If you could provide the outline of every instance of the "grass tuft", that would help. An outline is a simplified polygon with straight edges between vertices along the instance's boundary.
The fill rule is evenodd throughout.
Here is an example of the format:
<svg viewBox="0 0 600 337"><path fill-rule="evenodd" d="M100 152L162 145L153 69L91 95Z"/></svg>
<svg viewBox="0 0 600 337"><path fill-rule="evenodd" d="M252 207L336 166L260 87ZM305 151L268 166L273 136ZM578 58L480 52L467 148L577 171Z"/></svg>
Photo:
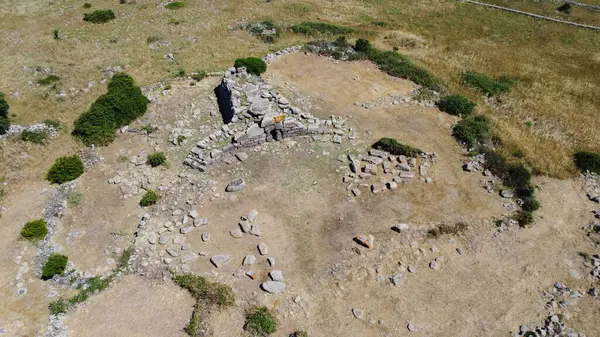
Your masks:
<svg viewBox="0 0 600 337"><path fill-rule="evenodd" d="M158 201L158 195L154 190L150 189L149 188L140 201L139 204L141 207L145 207L153 205Z"/></svg>
<svg viewBox="0 0 600 337"><path fill-rule="evenodd" d="M495 80L490 78L483 74L475 72L465 72L461 74L461 83L466 86L468 86L488 96L498 96L498 95L510 92L513 81L506 76L502 76Z"/></svg>
<svg viewBox="0 0 600 337"><path fill-rule="evenodd" d="M51 279L54 275L63 275L67 265L68 260L67 256L61 254L53 253L48 258L48 259L44 265L42 271L42 279L47 280Z"/></svg>
<svg viewBox="0 0 600 337"><path fill-rule="evenodd" d="M21 236L26 239L32 242L36 242L44 239L48 232L47 226L47 222L43 219L38 219L38 220L27 222L24 226L21 231Z"/></svg>
<svg viewBox="0 0 600 337"><path fill-rule="evenodd" d="M353 28L318 22L302 22L304 23L293 25L290 29L295 33L303 34L308 36L327 35L333 35L331 36L349 34L354 32Z"/></svg>
<svg viewBox="0 0 600 337"><path fill-rule="evenodd" d="M185 7L185 3L183 2L171 2L167 4L166 3L165 8L172 10L180 9L181 8Z"/></svg>
<svg viewBox="0 0 600 337"><path fill-rule="evenodd" d="M257 307L252 309L247 313L246 318L246 323L244 327L247 331L260 336L264 336L269 335L276 331L277 323L276 319L270 311L265 307Z"/></svg>
<svg viewBox="0 0 600 337"><path fill-rule="evenodd" d="M111 9L107 10L97 10L91 13L88 13L84 14L83 20L87 22L96 23L105 23L115 19L115 15L113 11Z"/></svg>
<svg viewBox="0 0 600 337"><path fill-rule="evenodd" d="M403 144L392 138L382 138L372 145L373 148L389 152L390 154L397 155L404 155L410 157L417 157L425 151Z"/></svg>

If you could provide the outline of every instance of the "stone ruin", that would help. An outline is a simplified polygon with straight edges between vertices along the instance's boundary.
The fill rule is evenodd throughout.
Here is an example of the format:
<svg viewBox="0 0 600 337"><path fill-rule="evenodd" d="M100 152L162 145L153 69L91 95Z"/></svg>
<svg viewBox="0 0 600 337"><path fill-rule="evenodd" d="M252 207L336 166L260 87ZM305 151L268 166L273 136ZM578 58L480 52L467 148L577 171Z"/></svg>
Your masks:
<svg viewBox="0 0 600 337"><path fill-rule="evenodd" d="M344 129L345 119L333 116L327 120L316 118L311 113L303 111L299 108L291 105L289 100L276 91L260 77L247 73L245 68L230 68L224 74L221 84L215 89L224 124L221 129L214 132L197 143L186 158L183 164L196 169L205 172L209 166L222 160L228 161L236 160L233 156L239 149L254 147L266 142L279 141L285 138L309 135L319 136L340 144L344 138L355 139L355 134L353 130L347 135ZM238 161L244 160L245 156L236 155Z"/></svg>

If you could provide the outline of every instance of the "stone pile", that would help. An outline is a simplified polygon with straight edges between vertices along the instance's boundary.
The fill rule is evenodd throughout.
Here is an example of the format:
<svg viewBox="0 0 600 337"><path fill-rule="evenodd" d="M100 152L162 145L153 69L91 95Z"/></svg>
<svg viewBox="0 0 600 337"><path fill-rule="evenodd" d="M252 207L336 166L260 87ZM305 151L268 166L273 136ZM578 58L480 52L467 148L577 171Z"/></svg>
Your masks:
<svg viewBox="0 0 600 337"><path fill-rule="evenodd" d="M544 322L543 326L532 329L522 325L519 329L519 332L512 333L513 337L523 336L527 337L585 337L584 334L575 332L573 329L567 327L563 321L562 323L561 317L554 314L547 317Z"/></svg>
<svg viewBox="0 0 600 337"><path fill-rule="evenodd" d="M147 165L147 161L148 151L142 150L135 156L128 159L127 170L125 171L117 171L115 176L109 179L107 183L118 185L121 192L121 199L125 199L145 193L145 191L155 184L159 175L159 168L153 168Z"/></svg>
<svg viewBox="0 0 600 337"><path fill-rule="evenodd" d="M236 156L239 149L258 146L266 142L277 141L291 137L309 135L318 135L326 138L339 145L345 138L353 139L357 136L352 128L345 128L345 119L333 116L327 120L322 120L292 105L289 100L277 92L261 78L247 73L245 68L232 68L225 72L223 79L218 89L219 103L225 124L218 130L198 142L184 161L185 164L202 172L206 171L208 166L220 161L224 161L230 164L242 159Z"/></svg>
<svg viewBox="0 0 600 337"><path fill-rule="evenodd" d="M600 176L594 173L587 173L582 175L585 182L584 189L589 199L590 200L600 204Z"/></svg>
<svg viewBox="0 0 600 337"><path fill-rule="evenodd" d="M350 201L362 194L361 188L367 189L376 194L389 190L393 191L399 188L399 184L421 177L421 180L430 184L432 180L429 176L429 170L437 158L435 153L425 153L421 154L420 158L413 158L402 155L398 156L392 155L384 151L372 149L367 155L361 154L350 154L347 156L339 155L338 160L345 163L349 163L349 167L350 171L343 177L342 182L346 184L347 195ZM378 182L371 182L374 178Z"/></svg>
<svg viewBox="0 0 600 337"><path fill-rule="evenodd" d="M274 52L267 55L263 57L263 60L268 64L272 63L280 57L284 55L300 52L302 50L302 46L301 45L297 45L295 46L291 46L279 51Z"/></svg>
<svg viewBox="0 0 600 337"><path fill-rule="evenodd" d="M10 124L9 128L5 134L0 137L5 140L8 137L15 136L19 136L25 131L40 133L46 133L52 138L58 137L58 132L55 128L44 123L38 123L30 125L16 125Z"/></svg>

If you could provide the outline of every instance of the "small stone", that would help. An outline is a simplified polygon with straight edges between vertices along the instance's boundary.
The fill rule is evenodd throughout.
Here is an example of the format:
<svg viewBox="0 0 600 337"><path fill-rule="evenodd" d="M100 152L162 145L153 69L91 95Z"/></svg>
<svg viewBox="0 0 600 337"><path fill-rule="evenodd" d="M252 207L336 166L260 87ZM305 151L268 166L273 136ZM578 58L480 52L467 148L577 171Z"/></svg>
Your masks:
<svg viewBox="0 0 600 337"><path fill-rule="evenodd" d="M197 218L198 214L196 210L193 210L189 212L189 217L191 217L193 219Z"/></svg>
<svg viewBox="0 0 600 337"><path fill-rule="evenodd" d="M168 242L170 238L168 235L164 234L160 236L159 240L159 244L165 245L164 244L168 243Z"/></svg>
<svg viewBox="0 0 600 337"><path fill-rule="evenodd" d="M255 271L249 271L245 273L247 274L246 275L252 279L252 280L256 280L258 275Z"/></svg>
<svg viewBox="0 0 600 337"><path fill-rule="evenodd" d="M513 196L513 192L509 190L502 190L500 194L502 196L500 197L507 198L512 198Z"/></svg>
<svg viewBox="0 0 600 337"><path fill-rule="evenodd" d="M198 258L198 255L192 252L188 252L181 258L181 262L183 263L187 263L192 261Z"/></svg>
<svg viewBox="0 0 600 337"><path fill-rule="evenodd" d="M402 273L398 273L396 274L395 274L390 278L393 285L396 286L401 284L403 278L403 274Z"/></svg>
<svg viewBox="0 0 600 337"><path fill-rule="evenodd" d="M148 242L151 244L156 244L158 239L157 236L156 232L150 232L148 236Z"/></svg>
<svg viewBox="0 0 600 337"><path fill-rule="evenodd" d="M273 267L275 264L275 259L273 257L269 257L268 259L267 257L267 261L269 265L269 266Z"/></svg>
<svg viewBox="0 0 600 337"><path fill-rule="evenodd" d="M407 270L411 273L415 273L416 272L416 268L413 266L408 266Z"/></svg>
<svg viewBox="0 0 600 337"><path fill-rule="evenodd" d="M248 159L248 155L247 154L243 152L240 152L235 154L236 158L241 162L243 162Z"/></svg>
<svg viewBox="0 0 600 337"><path fill-rule="evenodd" d="M252 225L250 230L249 233L249 234L257 236L261 236L259 235L261 234L259 226L257 224L253 224L255 225Z"/></svg>
<svg viewBox="0 0 600 337"><path fill-rule="evenodd" d="M364 311L358 308L353 308L352 311L352 313L356 319L362 319L364 315Z"/></svg>
<svg viewBox="0 0 600 337"><path fill-rule="evenodd" d="M173 242L173 243L177 244L181 244L185 241L185 237L183 235L179 234L178 234L174 237Z"/></svg>
<svg viewBox="0 0 600 337"><path fill-rule="evenodd" d="M251 229L251 227L250 223L246 220L242 220L239 224L240 229L244 232L247 233L249 233Z"/></svg>
<svg viewBox="0 0 600 337"><path fill-rule="evenodd" d="M396 182L393 181L389 181L387 185L389 189L393 191L396 190L398 186Z"/></svg>
<svg viewBox="0 0 600 337"><path fill-rule="evenodd" d="M185 226L187 227L183 227L180 229L180 233L182 234L186 234L193 230L195 228L192 226Z"/></svg>
<svg viewBox="0 0 600 337"><path fill-rule="evenodd" d="M218 268L228 263L231 259L231 255L215 255L217 256L213 256L210 260L213 265Z"/></svg>
<svg viewBox="0 0 600 337"><path fill-rule="evenodd" d="M277 281L265 281L265 282L261 284L261 288L265 291L272 294L278 294L284 291L286 287L285 283Z"/></svg>
<svg viewBox="0 0 600 337"><path fill-rule="evenodd" d="M174 257L178 257L180 255L180 251L179 247L169 247L168 249L167 247L167 252L170 256Z"/></svg>
<svg viewBox="0 0 600 337"><path fill-rule="evenodd" d="M241 229L237 228L230 231L230 235L235 238L241 238L243 237L243 233L242 233Z"/></svg>
<svg viewBox="0 0 600 337"><path fill-rule="evenodd" d="M243 220L247 220L250 222L254 222L256 219L258 215L258 211L254 209L251 210L251 211L244 215Z"/></svg>
<svg viewBox="0 0 600 337"><path fill-rule="evenodd" d="M366 235L363 234L356 236L355 239L358 243L370 249L372 249L374 246L374 237L371 235Z"/></svg>
<svg viewBox="0 0 600 337"><path fill-rule="evenodd" d="M281 270L274 270L270 272L269 275L273 281L283 282L284 279L283 274Z"/></svg>
<svg viewBox="0 0 600 337"><path fill-rule="evenodd" d="M203 242L206 242L210 240L210 233L206 232L204 232L201 234L201 238Z"/></svg>
<svg viewBox="0 0 600 337"><path fill-rule="evenodd" d="M415 326L411 323L409 322L407 325L407 329L410 331L414 331L416 330Z"/></svg>
<svg viewBox="0 0 600 337"><path fill-rule="evenodd" d="M232 180L226 188L226 192L235 192L243 190L245 186L245 181L241 178L236 178Z"/></svg>
<svg viewBox="0 0 600 337"><path fill-rule="evenodd" d="M439 263L436 261L432 261L429 265L429 267L433 270L438 270L439 268Z"/></svg>
<svg viewBox="0 0 600 337"><path fill-rule="evenodd" d="M373 184L372 183L371 188L372 193L376 194L381 192L385 191L387 187L386 186L385 184Z"/></svg>
<svg viewBox="0 0 600 337"><path fill-rule="evenodd" d="M400 233L408 231L409 227L409 225L405 223L401 223L394 225L391 229L397 232Z"/></svg>
<svg viewBox="0 0 600 337"><path fill-rule="evenodd" d="M253 255L247 255L246 257L245 255L242 265L244 266L249 265L253 265L256 261L256 257Z"/></svg>
<svg viewBox="0 0 600 337"><path fill-rule="evenodd" d="M208 224L208 218L204 217L200 217L202 218L196 218L194 221L194 227L200 227L207 226Z"/></svg>
<svg viewBox="0 0 600 337"><path fill-rule="evenodd" d="M257 247L259 252L261 255L265 255L268 254L268 246L264 243L259 243Z"/></svg>
<svg viewBox="0 0 600 337"><path fill-rule="evenodd" d="M352 194L356 197L360 196L361 195L361 191L357 188L355 188L351 190Z"/></svg>

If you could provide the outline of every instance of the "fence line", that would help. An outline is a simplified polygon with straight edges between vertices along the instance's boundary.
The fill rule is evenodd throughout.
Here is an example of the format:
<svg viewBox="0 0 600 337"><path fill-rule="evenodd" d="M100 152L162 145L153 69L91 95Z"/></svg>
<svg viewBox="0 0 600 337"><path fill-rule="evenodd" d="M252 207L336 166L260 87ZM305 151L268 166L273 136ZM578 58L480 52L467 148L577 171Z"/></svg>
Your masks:
<svg viewBox="0 0 600 337"><path fill-rule="evenodd" d="M532 13L505 7L490 4L482 3L477 1L467 0L460 0L460 1L473 4L482 6L501 10L510 12L524 15L536 18L550 21L554 22L561 23L576 27L592 29L593 30L600 31L600 27L572 22L553 18Z"/></svg>

